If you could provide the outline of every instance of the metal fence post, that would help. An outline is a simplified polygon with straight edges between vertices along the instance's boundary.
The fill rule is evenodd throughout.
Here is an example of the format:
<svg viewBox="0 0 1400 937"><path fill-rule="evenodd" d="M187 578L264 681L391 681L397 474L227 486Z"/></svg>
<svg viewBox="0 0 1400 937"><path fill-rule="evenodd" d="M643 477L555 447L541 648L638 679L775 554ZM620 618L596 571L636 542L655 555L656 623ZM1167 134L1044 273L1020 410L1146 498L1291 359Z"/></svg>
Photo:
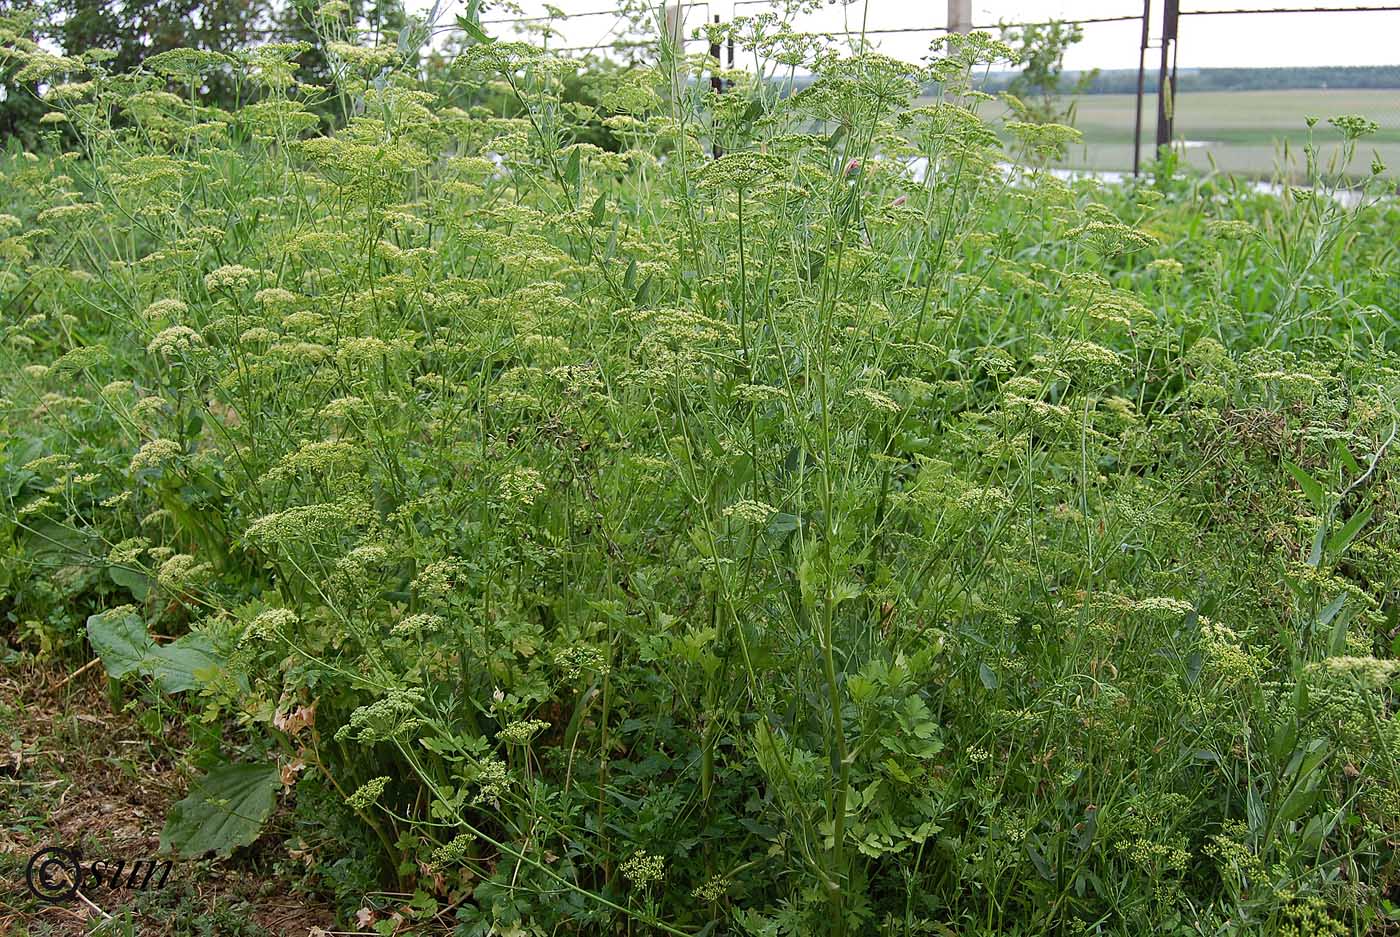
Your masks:
<svg viewBox="0 0 1400 937"><path fill-rule="evenodd" d="M715 95L723 92L723 81L719 73L722 66L720 44L716 41L711 41L709 48L709 56L713 61L711 81L711 89ZM712 158L717 159L724 154L717 142L712 141ZM717 26L721 21L720 16L716 13L713 17L713 21Z"/></svg>
<svg viewBox="0 0 1400 937"><path fill-rule="evenodd" d="M1175 106L1176 74L1175 63L1179 21L1179 0L1164 0L1163 25L1158 87L1156 149L1159 158L1162 148L1170 146L1172 135L1172 125Z"/></svg>
<svg viewBox="0 0 1400 937"><path fill-rule="evenodd" d="M722 80L719 75L719 69L722 65L721 59L720 44L716 41L712 41L709 46L709 56L713 59L715 64L711 79L711 86L713 91L718 92L722 91ZM717 25L721 22L720 16L717 14L713 16L713 23Z"/></svg>
<svg viewBox="0 0 1400 937"><path fill-rule="evenodd" d="M1139 176L1145 75L1145 59L1150 37L1151 0L1143 0L1142 24L1136 94L1134 146L1133 144L1133 177Z"/></svg>

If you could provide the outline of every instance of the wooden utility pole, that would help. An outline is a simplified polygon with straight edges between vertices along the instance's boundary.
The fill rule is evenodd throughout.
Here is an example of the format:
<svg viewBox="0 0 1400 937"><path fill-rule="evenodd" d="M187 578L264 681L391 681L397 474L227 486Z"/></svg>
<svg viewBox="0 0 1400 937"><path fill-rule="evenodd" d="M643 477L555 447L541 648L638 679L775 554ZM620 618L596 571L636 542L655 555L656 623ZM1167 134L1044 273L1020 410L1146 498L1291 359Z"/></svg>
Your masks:
<svg viewBox="0 0 1400 937"><path fill-rule="evenodd" d="M676 47L683 49L685 40L684 29L686 14L685 6L681 3L668 3L665 8L664 17L667 37Z"/></svg>
<svg viewBox="0 0 1400 937"><path fill-rule="evenodd" d="M972 22L971 0L948 0L947 7L948 32L953 33L967 34L971 32Z"/></svg>

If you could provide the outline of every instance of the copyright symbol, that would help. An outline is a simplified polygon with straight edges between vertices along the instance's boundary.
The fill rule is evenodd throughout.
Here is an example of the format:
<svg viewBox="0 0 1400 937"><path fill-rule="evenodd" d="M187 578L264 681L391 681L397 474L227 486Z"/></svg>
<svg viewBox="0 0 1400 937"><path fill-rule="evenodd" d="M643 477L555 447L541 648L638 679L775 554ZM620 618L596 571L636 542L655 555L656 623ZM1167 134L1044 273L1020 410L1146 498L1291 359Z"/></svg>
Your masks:
<svg viewBox="0 0 1400 937"><path fill-rule="evenodd" d="M33 854L29 860L26 871L26 878L29 891L38 899L54 903L68 901L75 897L81 885L82 870L78 853L61 847L46 847Z"/></svg>

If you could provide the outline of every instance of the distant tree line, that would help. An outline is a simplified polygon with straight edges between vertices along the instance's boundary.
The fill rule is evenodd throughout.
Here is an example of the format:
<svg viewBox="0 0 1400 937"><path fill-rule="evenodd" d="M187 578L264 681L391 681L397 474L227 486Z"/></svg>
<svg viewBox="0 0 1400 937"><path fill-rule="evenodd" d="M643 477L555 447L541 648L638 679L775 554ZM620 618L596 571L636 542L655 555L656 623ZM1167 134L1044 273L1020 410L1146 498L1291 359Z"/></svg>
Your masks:
<svg viewBox="0 0 1400 937"><path fill-rule="evenodd" d="M104 65L112 72L126 72L150 56L181 47L230 53L266 42L306 42L309 48L298 58L300 80L323 83L329 72L322 41L313 26L317 8L324 0L0 0L0 30L10 29L69 55L102 48L114 54ZM28 142L36 130L38 119L48 108L35 97L35 88L20 87L14 79L17 65L0 57L0 142ZM343 0L344 15L364 30L393 37L407 20L402 0ZM210 74L203 90L209 103L228 106L236 103L233 77Z"/></svg>
<svg viewBox="0 0 1400 937"><path fill-rule="evenodd" d="M1177 85L1179 91L1226 91L1316 89L1400 89L1400 66L1329 66L1325 67L1216 68L1178 70ZM1084 73L1065 71L1062 78L1082 94L1111 94L1136 93L1137 71L1133 69L1116 69ZM1021 70L990 73L981 86L984 91L997 92L1012 89L1023 76ZM1149 66L1143 86L1148 93L1157 91L1157 71Z"/></svg>
<svg viewBox="0 0 1400 937"><path fill-rule="evenodd" d="M367 42L393 43L410 21L402 0L0 0L0 43L8 30L70 56L98 48L113 54L102 66L112 73L125 73L156 54L183 47L233 54L267 42L302 42L307 48L297 58L299 81L324 87L334 84L323 34L313 24L330 7ZM581 62L578 71L565 77L561 91L564 102L584 104L599 111L595 118L578 123L575 142L588 142L612 151L621 147L601 119L613 113L600 99L605 89L616 84L615 75L631 66L592 55ZM7 61L0 50L0 150L33 144L41 128L40 119L50 108L41 98L42 87L17 83L18 62ZM442 95L445 103L463 107L483 106L502 116L519 116L519 103L484 81L464 83L453 79L447 66L454 47L429 49L417 59L426 85ZM226 73L207 72L200 93L205 103L231 109L248 103L246 82L239 88L233 68ZM324 105L311 104L329 127L343 119L328 100Z"/></svg>

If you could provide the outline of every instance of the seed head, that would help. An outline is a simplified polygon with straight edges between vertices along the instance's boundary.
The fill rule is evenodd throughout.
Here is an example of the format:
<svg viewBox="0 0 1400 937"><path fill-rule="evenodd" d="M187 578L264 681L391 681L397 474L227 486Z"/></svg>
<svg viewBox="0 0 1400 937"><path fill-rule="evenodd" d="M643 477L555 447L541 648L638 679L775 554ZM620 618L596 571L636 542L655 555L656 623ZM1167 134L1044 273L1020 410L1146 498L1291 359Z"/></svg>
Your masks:
<svg viewBox="0 0 1400 937"><path fill-rule="evenodd" d="M346 803L353 809L361 811L365 810L378 801L391 779L387 776L379 776L366 782L346 798Z"/></svg>

